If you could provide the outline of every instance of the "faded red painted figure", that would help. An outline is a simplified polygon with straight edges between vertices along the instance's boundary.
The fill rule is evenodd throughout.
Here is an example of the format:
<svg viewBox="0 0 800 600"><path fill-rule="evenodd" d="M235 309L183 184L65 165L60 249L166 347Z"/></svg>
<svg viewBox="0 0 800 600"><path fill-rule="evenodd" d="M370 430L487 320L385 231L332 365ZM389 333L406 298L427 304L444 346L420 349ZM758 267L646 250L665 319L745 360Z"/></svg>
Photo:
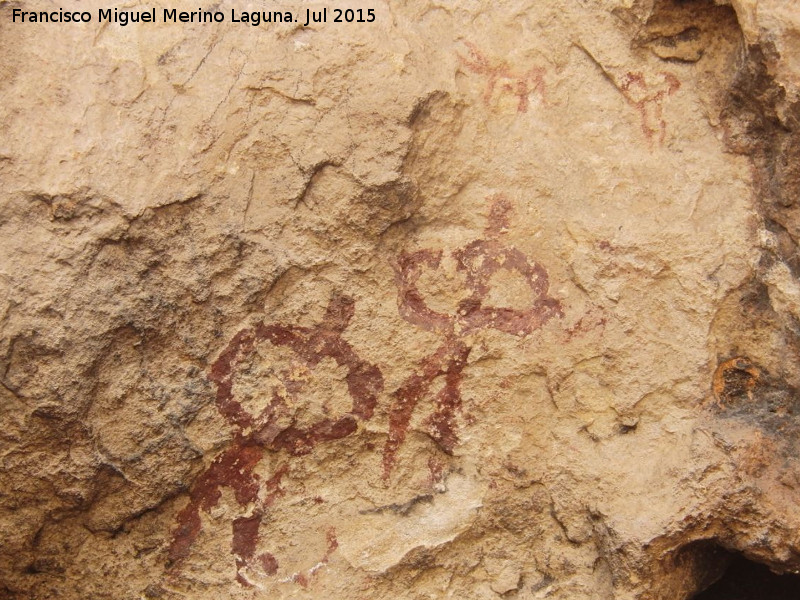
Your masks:
<svg viewBox="0 0 800 600"><path fill-rule="evenodd" d="M196 481L190 493L190 502L179 514L168 552L169 567L176 570L187 556L202 527L200 511L208 512L218 504L223 486L231 489L238 504L243 507L253 507L252 513L233 520L231 550L237 566L237 580L245 586L252 585L243 572L244 567L255 566L268 575L276 574L279 566L276 558L268 552L256 555L261 522L267 510L282 493L281 480L290 468L286 462L265 482L254 470L267 451L284 451L290 456L306 455L319 443L344 438L357 431L357 421L370 419L383 386L383 376L376 366L360 359L351 346L341 335L354 315L354 300L346 296L336 296L330 302L322 322L313 327L261 323L238 332L211 367L210 378L217 386L216 405L219 411L235 429L233 442ZM234 390L238 364L265 342L286 349L309 369L313 369L326 357L347 369L346 385L353 402L350 411L337 417L325 417L310 425L299 426L285 395L295 398L303 393L303 383L283 374L284 396L275 391L265 408L257 415L250 414L235 397ZM337 544L333 530L328 532L328 551L320 564L325 564ZM292 579L302 584L307 583L307 575L295 574Z"/></svg>
<svg viewBox="0 0 800 600"><path fill-rule="evenodd" d="M667 97L673 95L680 87L680 82L674 74L665 71L657 74L661 81L654 82L646 80L645 76L640 72L629 72L622 80L620 88L627 101L636 108L640 115L642 132L651 143L657 133L659 144L663 144L666 136L666 122L663 117L663 100Z"/></svg>
<svg viewBox="0 0 800 600"><path fill-rule="evenodd" d="M511 205L502 195L491 198L490 216L485 239L476 240L452 253L457 269L464 274L466 288L471 294L459 303L455 315L436 312L427 305L417 285L424 268L438 269L442 256L442 250L421 250L400 256L395 266L399 311L403 318L421 328L439 334L444 338L441 346L421 363L420 369L408 378L394 394L394 402L390 410L390 428L383 456L384 478L388 478L394 465L396 454L403 442L415 407L426 396L437 377L444 376L444 385L434 398L434 412L428 420L428 433L446 453L451 453L458 440L455 419L461 404L460 383L471 348L465 341L467 335L481 329L492 328L517 336L524 336L539 328L554 316L563 317L560 303L547 295L549 286L547 271L540 265L529 261L521 251L502 243L502 236L508 228ZM489 294L491 277L501 271L512 271L520 274L533 294L531 304L526 309L487 306L485 302Z"/></svg>
<svg viewBox="0 0 800 600"><path fill-rule="evenodd" d="M473 43L465 42L469 50L469 58L459 55L460 62L471 71L486 78L486 87L483 98L486 105L490 103L495 91L499 89L500 93L509 93L518 98L517 111L521 113L526 112L529 106L529 96L534 93L538 93L543 101L547 98L544 77L546 70L541 67L533 67L524 73L515 73L505 61L492 63Z"/></svg>

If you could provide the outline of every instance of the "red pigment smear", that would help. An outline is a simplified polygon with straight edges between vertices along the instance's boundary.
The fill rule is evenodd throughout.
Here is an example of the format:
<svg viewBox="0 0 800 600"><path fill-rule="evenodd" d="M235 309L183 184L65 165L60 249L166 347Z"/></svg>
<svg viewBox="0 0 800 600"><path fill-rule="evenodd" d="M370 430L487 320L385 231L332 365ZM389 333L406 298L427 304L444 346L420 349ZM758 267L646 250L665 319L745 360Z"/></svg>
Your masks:
<svg viewBox="0 0 800 600"><path fill-rule="evenodd" d="M461 400L460 387L462 379L462 375L471 348L459 342L454 349L445 374L445 385L435 398L435 410L429 421L429 433L446 454L451 454L458 441L456 417L456 412L461 410Z"/></svg>
<svg viewBox="0 0 800 600"><path fill-rule="evenodd" d="M335 528L331 527L326 533L327 547L327 551L323 562L327 562L331 554L337 550L339 546Z"/></svg>
<svg viewBox="0 0 800 600"><path fill-rule="evenodd" d="M259 556L259 560L262 567L266 574L272 576L276 575L279 567L279 564L276 558L269 552L265 552Z"/></svg>
<svg viewBox="0 0 800 600"><path fill-rule="evenodd" d="M433 485L441 482L443 478L444 465L433 457L430 457L428 461L429 476L428 480L430 485Z"/></svg>
<svg viewBox="0 0 800 600"><path fill-rule="evenodd" d="M280 488L281 479L288 472L288 464L284 464L276 472L264 485L268 492L263 502L251 516L238 518L233 521L232 526L233 531L231 549L236 561L238 582L248 587L252 585L241 575L241 569L247 566L253 558L259 541L259 531L265 509L272 505L275 500L282 492ZM266 572L276 573L278 566L277 560L269 552L259 556L259 561L262 565L266 563L269 568L264 567Z"/></svg>
<svg viewBox="0 0 800 600"><path fill-rule="evenodd" d="M258 539L258 533L263 515L260 513L256 513L249 517L240 517L234 520L232 524L233 531L232 544L232 552L245 561L251 559L254 554Z"/></svg>
<svg viewBox="0 0 800 600"><path fill-rule="evenodd" d="M578 320L575 324L564 331L567 342L571 340L576 336L580 336L591 331L598 329L604 329L607 323L607 319L603 310L600 307L591 309Z"/></svg>
<svg viewBox="0 0 800 600"><path fill-rule="evenodd" d="M261 448L244 445L242 439L235 439L233 445L214 460L207 470L198 478L190 494L189 504L181 510L176 519L178 525L173 534L173 539L168 551L168 563L172 565L187 557L192 544L201 530L200 510L207 512L217 505L221 496L220 488L224 486L233 489L237 502L241 505L247 505L257 498L259 488L258 477L253 470L262 457Z"/></svg>
<svg viewBox="0 0 800 600"><path fill-rule="evenodd" d="M497 194L490 197L490 212L487 226L485 230L486 235L491 238L496 238L507 232L510 226L510 217L513 212L513 207L510 201L502 194Z"/></svg>
<svg viewBox="0 0 800 600"><path fill-rule="evenodd" d="M306 572L300 572L296 573L292 576L292 580L303 588L307 588L310 584L320 564L321 565L327 565L332 554L339 548L335 527L330 527L326 532L326 549L325 553L320 560L318 565L310 569Z"/></svg>

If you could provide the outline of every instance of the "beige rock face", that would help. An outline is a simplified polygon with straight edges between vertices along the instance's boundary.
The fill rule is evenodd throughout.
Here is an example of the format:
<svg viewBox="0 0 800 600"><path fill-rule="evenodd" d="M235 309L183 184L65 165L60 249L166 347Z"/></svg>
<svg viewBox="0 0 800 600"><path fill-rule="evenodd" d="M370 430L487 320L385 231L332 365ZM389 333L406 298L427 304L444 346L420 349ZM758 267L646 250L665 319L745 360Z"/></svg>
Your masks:
<svg viewBox="0 0 800 600"><path fill-rule="evenodd" d="M799 464L800 237L800 10L785 0L640 0L375 3L373 23L332 23L302 26L308 5L292 6L301 23L231 24L229 11L261 8L223 2L224 24L162 23L157 5L158 24L98 24L99 2L82 2L96 18L84 25L11 23L12 9L52 10L50 2L0 2L0 597L14 599L353 598L688 599L718 578L731 550L782 573L800 570Z"/></svg>

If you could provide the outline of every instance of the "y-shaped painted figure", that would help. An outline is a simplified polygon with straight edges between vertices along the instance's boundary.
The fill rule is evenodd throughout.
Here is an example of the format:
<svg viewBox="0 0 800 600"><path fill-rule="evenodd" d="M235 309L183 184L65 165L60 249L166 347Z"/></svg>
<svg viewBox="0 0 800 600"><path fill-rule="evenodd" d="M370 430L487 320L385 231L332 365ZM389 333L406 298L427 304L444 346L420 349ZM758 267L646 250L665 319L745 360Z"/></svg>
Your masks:
<svg viewBox="0 0 800 600"><path fill-rule="evenodd" d="M665 71L658 73L654 81L649 80L640 72L628 72L622 80L619 88L626 99L640 114L642 132L651 144L654 137L658 133L658 143L663 144L666 137L666 128L667 124L663 116L663 100L672 95L681 87L681 83L674 74Z"/></svg>
<svg viewBox="0 0 800 600"><path fill-rule="evenodd" d="M395 265L399 310L404 319L425 330L437 333L443 337L443 343L434 353L423 360L418 371L406 379L394 395L394 402L390 410L390 428L383 456L384 479L388 479L395 462L396 454L405 439L413 411L422 398L427 395L435 379L444 376L444 385L434 398L434 412L428 420L428 433L446 453L451 453L458 440L455 419L461 404L460 383L471 348L465 341L466 337L479 329L492 328L512 335L523 336L539 328L554 316L564 316L560 303L547 295L549 286L547 273L541 265L529 262L526 256L516 248L505 245L501 240L509 225L510 204L503 196L495 196L492 200L486 239L478 239L452 253L457 269L465 275L465 283L470 295L460 302L454 315L436 312L427 305L416 285L424 268L438 269L443 251L427 249L401 255ZM488 306L484 304L490 292L490 280L495 274L504 270L519 273L533 294L530 305L523 309Z"/></svg>
<svg viewBox="0 0 800 600"><path fill-rule="evenodd" d="M319 443L347 437L357 430L357 421L371 419L383 382L382 374L376 366L361 360L349 343L340 336L354 315L354 300L346 296L337 296L331 300L322 322L311 328L288 325L260 323L237 333L211 367L210 378L217 386L216 405L219 411L235 429L233 442L196 481L191 491L189 504L177 515L177 524L168 553L169 564L174 570L186 558L202 527L200 511L208 512L219 503L222 487L230 487L238 504L243 507L254 506L252 514L233 520L231 550L237 565L237 580L245 586L251 585L242 571L246 567L256 565L270 576L277 573L279 561L268 551L255 557L261 521L267 510L281 493L280 482L288 470L288 464L283 465L264 483L254 470L266 451L286 451L291 457L307 454ZM353 401L351 410L337 417L325 417L308 426L299 426L286 397L296 398L303 392L303 383L285 373L282 377L282 394L274 389L269 404L257 415L250 414L235 397L234 388L238 363L254 352L259 344L265 341L288 350L308 368L313 370L323 359L330 358L347 370L346 384ZM335 534L328 532L328 549L324 561L336 546ZM266 492L259 498L262 487Z"/></svg>

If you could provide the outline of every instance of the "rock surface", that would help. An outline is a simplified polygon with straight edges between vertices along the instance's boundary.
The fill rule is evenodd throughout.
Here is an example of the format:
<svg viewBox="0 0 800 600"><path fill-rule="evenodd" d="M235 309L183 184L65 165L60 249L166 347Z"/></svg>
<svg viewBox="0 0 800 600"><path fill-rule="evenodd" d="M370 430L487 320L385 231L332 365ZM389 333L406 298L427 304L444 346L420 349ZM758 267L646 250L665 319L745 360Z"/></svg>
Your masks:
<svg viewBox="0 0 800 600"><path fill-rule="evenodd" d="M377 3L374 23L170 24L12 24L12 9L53 9L47 1L0 2L0 597L13 599L352 598L688 599L715 581L731 550L782 573L800 570L800 370L800 136L800 10L784 0L583 0L483 2L423 1ZM219 11L249 8L224 2ZM108 6L87 0L87 11Z"/></svg>

